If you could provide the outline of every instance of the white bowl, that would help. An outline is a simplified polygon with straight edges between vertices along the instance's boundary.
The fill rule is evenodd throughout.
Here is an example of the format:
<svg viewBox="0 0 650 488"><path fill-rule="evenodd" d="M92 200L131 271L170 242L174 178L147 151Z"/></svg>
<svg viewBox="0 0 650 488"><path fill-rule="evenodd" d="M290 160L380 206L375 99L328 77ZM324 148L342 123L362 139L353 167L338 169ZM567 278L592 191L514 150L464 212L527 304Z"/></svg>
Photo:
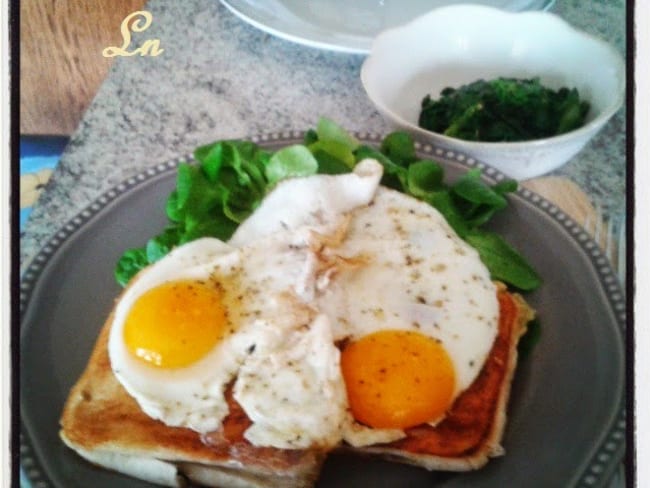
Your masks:
<svg viewBox="0 0 650 488"><path fill-rule="evenodd" d="M625 75L623 59L610 45L589 35L576 30L556 15L546 12L514 13L477 5L456 5L436 9L402 26L384 31L374 41L370 54L361 67L361 80L368 96L382 114L399 127L409 131L418 137L442 147L460 151L496 168L513 178L526 179L549 172L559 167L579 152L621 106L624 97ZM559 136L522 142L483 142L465 141L429 131L418 127L422 99L428 94L437 99L442 89L449 86L456 87L481 79L490 80L498 77L539 78L543 85L556 90L564 86L578 89L581 99L587 100L591 106L584 126Z"/></svg>

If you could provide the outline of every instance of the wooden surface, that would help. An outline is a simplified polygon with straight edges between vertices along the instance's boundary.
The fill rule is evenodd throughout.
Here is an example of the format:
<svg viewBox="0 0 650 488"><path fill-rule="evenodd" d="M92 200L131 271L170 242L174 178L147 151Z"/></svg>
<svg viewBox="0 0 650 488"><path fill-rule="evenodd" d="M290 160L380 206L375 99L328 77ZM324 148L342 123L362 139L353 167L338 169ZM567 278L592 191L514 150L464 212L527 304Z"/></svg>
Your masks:
<svg viewBox="0 0 650 488"><path fill-rule="evenodd" d="M522 182L523 186L537 193L555 204L578 223L582 225L586 222L600 218L587 195L574 183L566 178L553 176L541 177L535 178Z"/></svg>
<svg viewBox="0 0 650 488"><path fill-rule="evenodd" d="M617 252L618 241L608 241L608 237L613 237L609 234L618 230L614 224L605 220L601 211L594 207L589 197L574 183L566 178L553 176L533 178L522 183L523 186L537 193L553 203L584 228L593 238L611 260ZM613 267L616 272L621 263L617 262L612 262Z"/></svg>
<svg viewBox="0 0 650 488"><path fill-rule="evenodd" d="M20 133L31 135L69 135L74 131L108 71L113 59L102 57L102 51L105 47L123 44L119 25L129 13L143 9L145 0L22 0L20 7Z"/></svg>

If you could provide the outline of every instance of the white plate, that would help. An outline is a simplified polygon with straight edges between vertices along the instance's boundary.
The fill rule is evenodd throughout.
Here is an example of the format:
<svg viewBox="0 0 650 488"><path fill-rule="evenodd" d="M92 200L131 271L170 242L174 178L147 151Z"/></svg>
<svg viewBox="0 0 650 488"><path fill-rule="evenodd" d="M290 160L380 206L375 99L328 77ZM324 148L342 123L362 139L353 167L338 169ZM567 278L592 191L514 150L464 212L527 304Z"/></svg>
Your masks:
<svg viewBox="0 0 650 488"><path fill-rule="evenodd" d="M312 47L352 53L368 53L373 39L381 31L407 22L437 7L468 2L460 0L289 0L220 0L223 4L237 16L254 26L275 36ZM474 0L470 3L490 6L510 11L547 10L554 4L555 0Z"/></svg>

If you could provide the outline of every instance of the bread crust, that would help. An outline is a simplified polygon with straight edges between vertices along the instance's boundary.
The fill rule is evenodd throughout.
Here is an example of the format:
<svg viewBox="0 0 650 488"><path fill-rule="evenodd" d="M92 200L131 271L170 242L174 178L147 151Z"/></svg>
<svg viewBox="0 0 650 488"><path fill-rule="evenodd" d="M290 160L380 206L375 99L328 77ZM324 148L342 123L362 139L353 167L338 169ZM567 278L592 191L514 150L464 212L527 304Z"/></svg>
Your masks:
<svg viewBox="0 0 650 488"><path fill-rule="evenodd" d="M459 396L443 421L434 426L422 425L407 430L405 438L387 444L357 448L342 446L344 450L367 456L377 456L393 461L416 465L429 470L464 471L477 469L485 465L491 457L501 456L505 453L501 443L507 417L507 407L512 381L517 363L517 347L519 339L526 332L526 325L534 316L534 312L520 295L509 293L503 284L498 283L498 296L500 308L499 331L486 362L479 375L470 388Z"/></svg>
<svg viewBox="0 0 650 488"><path fill-rule="evenodd" d="M326 453L319 450L289 450L252 446L243 436L251 421L227 391L230 411L220 432L204 437L190 429L168 426L147 416L114 376L108 354L108 342L112 314L103 326L85 370L70 392L62 413L60 436L68 446L90 462L131 476L162 485L180 487L190 480L203 485L254 488L273 486L300 488L314 486ZM487 362L472 387L458 398L445 420L435 426L424 425L407 430L406 438L388 444L359 448L341 446L342 450L416 465L431 470L463 471L480 468L492 457L504 453L500 443L506 420L506 409L512 379L517 362L517 344L534 312L520 296L509 293L499 284L500 321L498 334Z"/></svg>
<svg viewBox="0 0 650 488"><path fill-rule="evenodd" d="M66 444L91 462L132 476L151 481L151 466L155 465L167 474L154 482L170 486L183 486L183 477L200 477L207 486L223 486L218 479L225 478L232 480L225 486L234 486L234 478L249 482L239 486L261 486L260 481L269 481L268 487L281 482L282 486L299 487L311 486L318 474L326 453L316 450L289 450L253 446L242 437L249 424L236 405L232 405L231 412L225 420L223 431L205 438L191 429L168 426L146 415L118 381L112 371L108 354L108 341L112 314L101 330L85 371L71 390L62 412L60 436ZM210 472L215 480L214 485L207 479ZM131 463L124 463L125 459L132 459Z"/></svg>

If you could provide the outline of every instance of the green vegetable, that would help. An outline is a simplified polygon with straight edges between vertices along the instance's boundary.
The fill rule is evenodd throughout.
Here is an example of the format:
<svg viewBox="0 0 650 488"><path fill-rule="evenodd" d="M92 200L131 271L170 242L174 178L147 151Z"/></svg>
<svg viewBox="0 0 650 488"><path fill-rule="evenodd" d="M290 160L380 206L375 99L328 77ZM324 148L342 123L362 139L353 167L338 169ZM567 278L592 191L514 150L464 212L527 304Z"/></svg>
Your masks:
<svg viewBox="0 0 650 488"><path fill-rule="evenodd" d="M407 185L408 193L419 198L424 198L432 193L442 189L443 185L444 169L439 165L432 161L423 160L412 163L407 170Z"/></svg>
<svg viewBox="0 0 650 488"><path fill-rule="evenodd" d="M115 272L117 282L123 286L141 269L161 258L175 246L201 237L210 236L228 240L237 227L259 204L266 193L269 184L264 173L272 154L249 141L218 141L198 148L193 153L197 164L181 163L177 171L176 187L166 202L166 212L171 224L160 234L151 238L143 248L128 250L118 261Z"/></svg>
<svg viewBox="0 0 650 488"><path fill-rule="evenodd" d="M527 326L527 330L524 335L520 339L518 345L518 354L520 359L526 359L531 354L534 347L539 341L541 337L541 322L536 318L528 322Z"/></svg>
<svg viewBox="0 0 650 488"><path fill-rule="evenodd" d="M577 89L560 88L556 91L542 86L538 78L527 79L503 78L488 81L479 80L456 89L449 87L442 90L439 100L433 100L428 94L423 99L418 123L420 127L452 137L473 141L498 142L531 140L554 136L570 131L583 125L590 107L589 103L580 99Z"/></svg>
<svg viewBox="0 0 650 488"><path fill-rule="evenodd" d="M540 278L531 266L501 237L497 234L479 229L472 229L464 238L470 245L477 249L482 260L489 269L493 279L502 281L525 291L535 290L541 283Z"/></svg>
<svg viewBox="0 0 650 488"><path fill-rule="evenodd" d="M126 251L119 260L114 273L116 280L121 286L125 286L136 273L149 264L145 248L140 248L138 249L131 249Z"/></svg>
<svg viewBox="0 0 650 488"><path fill-rule="evenodd" d="M293 145L282 149L277 152L270 158L265 170L265 174L268 182L275 183L285 178L311 175L316 173L318 168L318 162L308 148L302 145Z"/></svg>
<svg viewBox="0 0 650 488"><path fill-rule="evenodd" d="M387 135L377 148L361 143L329 119L320 119L316 129L306 133L302 144L290 146L271 153L248 141L221 141L197 148L194 154L196 164L182 163L178 168L176 187L167 200L166 211L171 224L160 234L150 239L143 248L128 250L118 262L115 273L118 282L123 286L142 268L158 260L175 246L205 236L213 236L227 241L243 220L251 214L274 185L286 178L320 173L333 174L350 172L361 159L374 158L384 166L383 184L426 202L439 210L457 234L478 250L480 256L494 278L523 290L531 290L540 285L540 278L527 262L502 237L481 228L493 215L507 206L506 194L517 190L516 182L508 180L490 186L481 179L479 170L470 170L450 184L444 183L444 170L440 164L432 160L418 158L413 139L406 132L394 132Z"/></svg>
<svg viewBox="0 0 650 488"><path fill-rule="evenodd" d="M347 148L351 151L354 151L359 145L359 141L344 129L334 122L329 119L323 117L319 119L317 124L316 133L318 140L322 141L335 142Z"/></svg>

